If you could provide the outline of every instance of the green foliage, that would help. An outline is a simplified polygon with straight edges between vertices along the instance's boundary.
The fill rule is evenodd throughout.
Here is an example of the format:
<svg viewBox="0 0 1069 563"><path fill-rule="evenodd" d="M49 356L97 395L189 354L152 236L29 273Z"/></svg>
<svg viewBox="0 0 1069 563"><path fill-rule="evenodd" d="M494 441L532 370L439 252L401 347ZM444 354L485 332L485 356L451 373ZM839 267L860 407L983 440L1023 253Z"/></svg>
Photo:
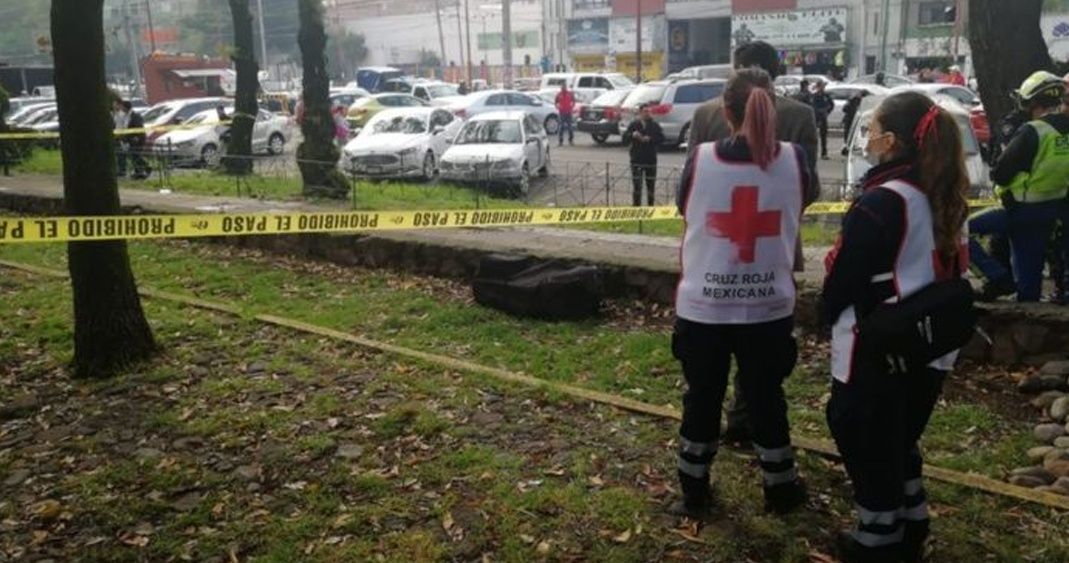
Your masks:
<svg viewBox="0 0 1069 563"><path fill-rule="evenodd" d="M364 35L345 33L339 36L328 36L327 57L329 74L334 78L344 81L355 79L355 74L357 69L367 57L368 51Z"/></svg>
<svg viewBox="0 0 1069 563"><path fill-rule="evenodd" d="M50 2L43 0L5 0L0 6L0 51L6 63L15 65L32 64L51 64L51 55L39 51L35 41L40 37L50 37L49 16Z"/></svg>

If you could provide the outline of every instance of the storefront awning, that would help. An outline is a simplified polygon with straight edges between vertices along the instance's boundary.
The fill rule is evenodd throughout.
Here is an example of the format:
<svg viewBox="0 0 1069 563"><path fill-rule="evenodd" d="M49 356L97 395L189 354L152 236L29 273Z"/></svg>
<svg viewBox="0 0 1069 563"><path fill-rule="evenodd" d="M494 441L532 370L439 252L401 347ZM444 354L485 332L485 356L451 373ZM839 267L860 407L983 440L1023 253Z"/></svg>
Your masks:
<svg viewBox="0 0 1069 563"><path fill-rule="evenodd" d="M229 73L228 69L185 69L183 70L171 70L175 75L182 79L191 78L214 77L227 75Z"/></svg>

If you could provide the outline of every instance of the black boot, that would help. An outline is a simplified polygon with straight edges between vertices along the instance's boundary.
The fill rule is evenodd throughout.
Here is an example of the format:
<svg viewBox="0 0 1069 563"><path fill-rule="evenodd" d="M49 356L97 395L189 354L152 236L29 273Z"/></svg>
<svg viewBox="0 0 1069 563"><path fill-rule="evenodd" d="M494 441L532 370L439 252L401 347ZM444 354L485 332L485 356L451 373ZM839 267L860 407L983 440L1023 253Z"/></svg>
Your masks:
<svg viewBox="0 0 1069 563"><path fill-rule="evenodd" d="M713 496L708 487L704 492L700 493L684 494L683 497L674 501L666 508L666 512L674 516L689 518L695 520L704 521L711 515L713 503Z"/></svg>
<svg viewBox="0 0 1069 563"><path fill-rule="evenodd" d="M929 535L929 530L930 526L928 521L914 522L906 521L904 525L904 535L901 552L903 561L907 563L919 563L924 560L926 541Z"/></svg>
<svg viewBox="0 0 1069 563"><path fill-rule="evenodd" d="M794 481L764 488L765 506L765 510L771 512L782 515L789 513L804 505L807 499L807 488L803 480L797 479Z"/></svg>
<svg viewBox="0 0 1069 563"><path fill-rule="evenodd" d="M900 560L898 552L899 545L888 546L876 548L864 546L857 542L850 531L841 531L836 540L838 554L843 563L898 563Z"/></svg>

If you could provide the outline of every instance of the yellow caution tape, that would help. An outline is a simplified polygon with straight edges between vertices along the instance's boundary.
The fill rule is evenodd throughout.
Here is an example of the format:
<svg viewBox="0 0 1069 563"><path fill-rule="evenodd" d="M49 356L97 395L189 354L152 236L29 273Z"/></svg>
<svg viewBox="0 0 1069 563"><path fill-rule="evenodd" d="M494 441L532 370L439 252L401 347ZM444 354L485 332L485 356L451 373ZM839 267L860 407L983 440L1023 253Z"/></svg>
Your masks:
<svg viewBox="0 0 1069 563"><path fill-rule="evenodd" d="M323 212L296 212L233 214L145 215L15 218L0 217L0 243L22 243L181 238L320 233L335 233L458 228L480 228L584 224L674 219L680 217L675 206L644 207L522 208L511 209ZM849 207L845 202L815 203L806 211L807 215L841 213ZM992 202L975 201L974 205Z"/></svg>
<svg viewBox="0 0 1069 563"><path fill-rule="evenodd" d="M176 215L148 215L24 218L0 219L0 243L23 243L206 237L319 233L333 233L470 227L474 228L571 224L668 219L679 215L674 206L638 208L611 207L605 208L515 209L420 211L382 211Z"/></svg>

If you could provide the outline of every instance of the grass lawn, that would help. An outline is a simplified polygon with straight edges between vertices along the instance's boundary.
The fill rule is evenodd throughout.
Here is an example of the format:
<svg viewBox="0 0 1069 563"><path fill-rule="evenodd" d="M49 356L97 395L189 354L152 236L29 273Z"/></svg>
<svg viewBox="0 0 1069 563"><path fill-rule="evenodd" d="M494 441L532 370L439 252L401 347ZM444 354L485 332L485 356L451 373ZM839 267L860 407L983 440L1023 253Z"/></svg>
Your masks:
<svg viewBox="0 0 1069 563"><path fill-rule="evenodd" d="M270 561L591 560L805 561L829 550L833 532L850 521L846 479L833 465L811 455L800 458L813 492L808 509L783 521L760 513L758 478L748 453L723 450L715 469L722 513L700 530L663 515L659 507L672 496L674 424L402 360L331 342L147 299L146 309L166 353L113 383L70 382L61 368L70 359L69 288L65 282L4 271L0 289L10 321L0 326L0 405L32 392L40 402L34 416L0 425L0 481L29 472L0 496L0 548L13 559L31 555L98 560L230 559ZM181 243L132 243L130 256L142 285L228 302L250 312L270 312L395 343L661 404L677 404L681 389L678 368L667 351L671 311L636 303L612 302L601 319L577 323L523 322L472 304L468 288L450 281L281 259L224 247ZM924 441L930 463L999 477L1023 463L1032 409L1022 409L1004 374L968 367L953 378ZM1063 561L1069 558L1069 516L933 482L937 562L983 557L1009 561ZM799 367L787 384L795 433L826 438L822 412L828 390L826 345L807 340ZM63 270L64 248L57 245L0 247L0 257Z"/></svg>

